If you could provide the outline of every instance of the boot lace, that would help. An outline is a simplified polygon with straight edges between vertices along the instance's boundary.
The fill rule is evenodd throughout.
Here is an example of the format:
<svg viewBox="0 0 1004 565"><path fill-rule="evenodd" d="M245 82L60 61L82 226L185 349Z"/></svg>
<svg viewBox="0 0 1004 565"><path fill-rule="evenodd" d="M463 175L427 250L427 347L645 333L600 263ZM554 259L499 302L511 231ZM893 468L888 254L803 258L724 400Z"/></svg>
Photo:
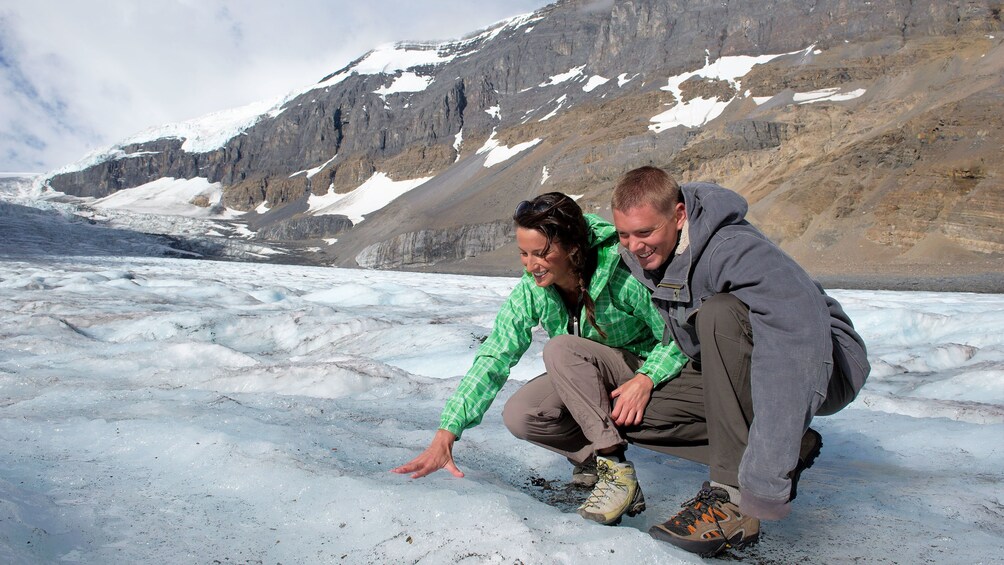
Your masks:
<svg viewBox="0 0 1004 565"><path fill-rule="evenodd" d="M674 518L670 520L670 524L685 533L689 527L701 521L718 523L718 517L714 511L718 503L727 501L727 494L723 494L721 490L708 486L704 486L695 497L681 505L683 509ZM706 519L709 514L713 520Z"/></svg>
<svg viewBox="0 0 1004 565"><path fill-rule="evenodd" d="M598 506L612 495L616 490L627 491L627 485L622 482L617 480L617 476L613 468L603 461L598 461L596 466L598 478L596 485L586 500L586 506Z"/></svg>

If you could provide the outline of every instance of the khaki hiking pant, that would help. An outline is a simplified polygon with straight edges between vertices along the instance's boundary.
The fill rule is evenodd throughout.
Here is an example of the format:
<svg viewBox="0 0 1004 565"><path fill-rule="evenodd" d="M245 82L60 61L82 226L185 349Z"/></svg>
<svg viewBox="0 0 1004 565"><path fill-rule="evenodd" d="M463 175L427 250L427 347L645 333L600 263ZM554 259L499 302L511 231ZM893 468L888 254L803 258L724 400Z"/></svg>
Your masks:
<svg viewBox="0 0 1004 565"><path fill-rule="evenodd" d="M654 390L641 425L618 429L609 417L612 408L610 392L635 376L644 360L627 351L610 347L582 338L563 334L551 339L545 346L543 354L546 372L525 384L509 399L503 410L503 421L515 436L559 453L575 463L582 463L605 448L633 443L648 448L699 461L705 460L708 440L700 373L685 373Z"/></svg>
<svg viewBox="0 0 1004 565"><path fill-rule="evenodd" d="M524 385L508 401L503 412L504 422L514 435L563 455L579 464L607 447L632 443L643 447L708 465L711 479L722 484L737 486L739 465L747 445L753 414L750 373L753 344L748 306L730 294L720 294L706 300L695 318L701 349L702 363L688 362L679 376L654 389L641 425L617 429L609 417L611 406L609 392L634 376L643 361L631 353L572 336L560 336L551 340L544 348L545 373ZM834 412L852 400L854 393L835 365L825 403L817 413L823 415Z"/></svg>

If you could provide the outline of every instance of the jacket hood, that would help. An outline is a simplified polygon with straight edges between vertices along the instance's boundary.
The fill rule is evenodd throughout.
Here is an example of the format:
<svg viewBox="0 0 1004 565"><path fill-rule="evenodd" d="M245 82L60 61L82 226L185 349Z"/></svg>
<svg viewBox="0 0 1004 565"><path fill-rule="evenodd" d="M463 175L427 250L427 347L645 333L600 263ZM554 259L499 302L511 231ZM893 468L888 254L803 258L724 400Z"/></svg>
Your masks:
<svg viewBox="0 0 1004 565"><path fill-rule="evenodd" d="M712 238L721 228L731 225L746 224L745 215L748 210L748 205L743 197L732 191L713 183L698 182L680 185L687 213L687 245L685 249L678 248L675 255L666 268L654 294L659 297L667 297L671 295L673 300L689 301L691 297L689 281L695 263L708 246Z"/></svg>
<svg viewBox="0 0 1004 565"><path fill-rule="evenodd" d="M590 235L589 247L596 250L597 256L597 264L596 269L589 284L589 290L590 296L595 297L605 288L613 271L617 266L620 260L617 248L619 239L616 234L616 229L614 225L601 217L593 214L584 214L589 229Z"/></svg>
<svg viewBox="0 0 1004 565"><path fill-rule="evenodd" d="M614 225L596 214L584 214L589 230L589 247L594 248L611 243L617 243L616 229Z"/></svg>
<svg viewBox="0 0 1004 565"><path fill-rule="evenodd" d="M686 249L681 249L679 255L697 257L702 253L713 235L721 228L728 225L745 224L745 216L748 210L748 204L739 194L712 183L697 182L683 184L681 188L687 213L688 245Z"/></svg>

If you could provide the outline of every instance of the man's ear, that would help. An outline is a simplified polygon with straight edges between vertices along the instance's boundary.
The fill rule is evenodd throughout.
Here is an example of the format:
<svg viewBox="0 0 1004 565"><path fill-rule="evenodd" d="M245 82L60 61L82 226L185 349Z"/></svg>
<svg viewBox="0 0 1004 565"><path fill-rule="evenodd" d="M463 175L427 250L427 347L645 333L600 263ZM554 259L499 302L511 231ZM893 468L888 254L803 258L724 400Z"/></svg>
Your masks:
<svg viewBox="0 0 1004 565"><path fill-rule="evenodd" d="M685 204L682 202L680 202L675 205L674 210L676 217L676 229L681 231L687 218L687 214Z"/></svg>

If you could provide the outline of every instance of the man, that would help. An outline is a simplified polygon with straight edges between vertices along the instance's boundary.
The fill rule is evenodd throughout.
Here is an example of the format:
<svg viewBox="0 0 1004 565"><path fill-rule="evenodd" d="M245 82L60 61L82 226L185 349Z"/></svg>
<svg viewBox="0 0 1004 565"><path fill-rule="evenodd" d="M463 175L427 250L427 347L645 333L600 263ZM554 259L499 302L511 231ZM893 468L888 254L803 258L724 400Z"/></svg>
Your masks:
<svg viewBox="0 0 1004 565"><path fill-rule="evenodd" d="M711 183L688 183L680 187L662 168L644 167L627 172L615 188L612 200L614 222L620 239L622 259L636 277L652 290L652 300L665 319L671 336L689 360L680 377L664 385L664 394L673 395L675 383L698 382L703 388L703 407L681 410L707 422L704 435L677 433L684 428L667 427L667 442L689 447L706 442L706 451L692 451L690 458L709 465L710 480L679 514L650 529L650 535L706 557L758 541L761 519L776 520L788 515L800 472L812 464L822 444L820 435L808 427L814 415L832 414L852 402L870 371L864 344L839 304L822 290L798 264L743 218L749 206L740 195Z"/></svg>

